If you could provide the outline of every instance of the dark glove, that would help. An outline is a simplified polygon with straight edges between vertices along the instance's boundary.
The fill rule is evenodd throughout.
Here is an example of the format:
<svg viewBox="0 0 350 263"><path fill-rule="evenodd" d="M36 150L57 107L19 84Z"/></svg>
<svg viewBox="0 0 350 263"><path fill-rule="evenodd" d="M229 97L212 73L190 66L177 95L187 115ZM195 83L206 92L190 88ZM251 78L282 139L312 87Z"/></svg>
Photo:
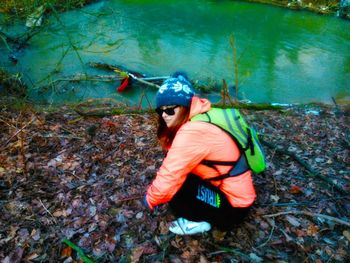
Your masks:
<svg viewBox="0 0 350 263"><path fill-rule="evenodd" d="M151 207L148 203L147 198L146 199L147 194L145 194L143 198L143 204L148 210L152 211L154 209L152 208Z"/></svg>

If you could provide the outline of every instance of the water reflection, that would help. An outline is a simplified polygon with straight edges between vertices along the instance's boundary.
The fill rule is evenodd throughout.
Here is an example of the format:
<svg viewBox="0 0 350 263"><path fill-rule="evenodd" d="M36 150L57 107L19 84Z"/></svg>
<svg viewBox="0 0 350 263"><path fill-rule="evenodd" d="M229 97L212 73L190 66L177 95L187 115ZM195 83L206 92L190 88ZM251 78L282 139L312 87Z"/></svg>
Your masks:
<svg viewBox="0 0 350 263"><path fill-rule="evenodd" d="M150 75L167 75L179 69L185 69L191 78L206 82L214 80L220 84L224 78L231 86L235 82L233 58L233 51L229 43L230 34L234 34L238 58L239 97L255 102L303 103L313 101L331 103L331 97L349 97L350 77L350 23L333 17L326 17L304 12L296 12L270 6L229 1L213 1L195 0L190 4L186 1L128 1L114 0L96 3L81 10L75 10L62 14L58 17L52 16L46 22L41 33L35 36L20 57L18 65L10 65L5 57L0 58L0 64L14 71L19 70L24 72L28 82L39 84L79 73L96 74L112 74L114 73L94 69L86 65L91 61L120 65ZM121 94L115 94L115 86L119 83L74 83L74 92L70 89L68 94L47 94L53 101L83 99L87 97L110 97L138 102L140 90L131 90ZM0 53L9 54L2 42L0 48ZM154 95L155 90L146 90L150 95Z"/></svg>

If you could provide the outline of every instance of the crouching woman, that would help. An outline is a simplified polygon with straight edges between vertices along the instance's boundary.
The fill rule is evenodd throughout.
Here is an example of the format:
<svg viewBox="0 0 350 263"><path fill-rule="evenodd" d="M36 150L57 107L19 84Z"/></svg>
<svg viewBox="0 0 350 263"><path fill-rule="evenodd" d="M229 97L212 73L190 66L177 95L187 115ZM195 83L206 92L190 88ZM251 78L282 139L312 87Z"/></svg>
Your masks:
<svg viewBox="0 0 350 263"><path fill-rule="evenodd" d="M198 114L205 113L211 109L211 103L207 100L195 96L192 86L186 77L182 74L177 74L166 80L160 88L156 96L156 111L159 115L159 124L157 134L161 146L168 152L160 167L155 178L147 190L144 200L145 205L150 209L164 203L169 203L170 207L178 219L170 223L169 230L174 233L184 235L201 233L209 230L214 226L222 230L229 230L244 219L255 199L256 195L252 180L252 172L248 170L236 176L218 180L214 180L227 173L233 166L221 165L207 165L203 160L215 160L225 162L237 161L241 155L239 148L229 135L222 129L210 123L198 121L191 121L191 118Z"/></svg>

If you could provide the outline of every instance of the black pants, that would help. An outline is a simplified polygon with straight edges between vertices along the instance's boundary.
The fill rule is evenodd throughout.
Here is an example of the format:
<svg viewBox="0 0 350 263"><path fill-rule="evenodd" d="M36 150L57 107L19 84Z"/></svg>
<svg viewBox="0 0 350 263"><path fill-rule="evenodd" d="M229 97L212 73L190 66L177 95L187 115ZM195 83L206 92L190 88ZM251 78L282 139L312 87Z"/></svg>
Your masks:
<svg viewBox="0 0 350 263"><path fill-rule="evenodd" d="M209 182L203 180L197 176L190 174L182 186L169 203L170 206L176 216L185 218L192 221L204 221L208 222L222 230L229 230L237 224L241 222L248 213L250 208L238 208L232 207L228 200L223 192Z"/></svg>

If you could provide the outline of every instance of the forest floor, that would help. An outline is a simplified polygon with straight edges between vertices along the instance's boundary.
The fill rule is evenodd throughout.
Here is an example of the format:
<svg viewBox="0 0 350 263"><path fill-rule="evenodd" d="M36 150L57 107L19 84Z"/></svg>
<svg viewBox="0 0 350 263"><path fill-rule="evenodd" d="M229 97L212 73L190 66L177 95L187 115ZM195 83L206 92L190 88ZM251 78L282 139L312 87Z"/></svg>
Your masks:
<svg viewBox="0 0 350 263"><path fill-rule="evenodd" d="M207 233L191 236L180 236L169 233L167 223L174 219L166 204L153 213L146 211L141 202L144 192L154 177L163 157L163 153L156 139L156 115L152 113L112 115L103 117L83 117L67 106L54 111L15 110L3 106L0 113L0 261L7 262L188 262L345 262L350 260L350 154L350 112L337 107L314 106L290 107L277 110L242 110L248 119L263 135L268 163L268 169L262 174L253 176L257 192L257 198L249 217L232 231L224 232L214 229Z"/></svg>

